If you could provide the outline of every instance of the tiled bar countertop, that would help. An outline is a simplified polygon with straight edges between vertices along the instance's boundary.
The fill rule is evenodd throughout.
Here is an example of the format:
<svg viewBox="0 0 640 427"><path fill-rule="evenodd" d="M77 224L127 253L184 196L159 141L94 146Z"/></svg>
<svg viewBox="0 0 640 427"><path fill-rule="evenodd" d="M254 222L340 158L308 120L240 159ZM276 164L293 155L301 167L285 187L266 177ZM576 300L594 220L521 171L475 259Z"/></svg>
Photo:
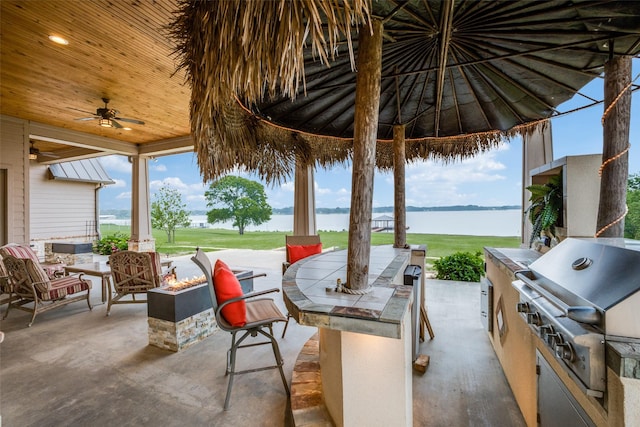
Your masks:
<svg viewBox="0 0 640 427"><path fill-rule="evenodd" d="M291 315L302 325L322 327L336 330L368 334L391 338L401 338L401 326L403 317L408 311L413 295L413 286L403 285L404 268L409 264L411 249L396 249L390 246L373 246L370 253L369 276L372 291L364 295L354 295L336 292L337 279L346 282L347 260L347 250L328 252L304 259L292 265L284 274L282 285L285 304Z"/></svg>

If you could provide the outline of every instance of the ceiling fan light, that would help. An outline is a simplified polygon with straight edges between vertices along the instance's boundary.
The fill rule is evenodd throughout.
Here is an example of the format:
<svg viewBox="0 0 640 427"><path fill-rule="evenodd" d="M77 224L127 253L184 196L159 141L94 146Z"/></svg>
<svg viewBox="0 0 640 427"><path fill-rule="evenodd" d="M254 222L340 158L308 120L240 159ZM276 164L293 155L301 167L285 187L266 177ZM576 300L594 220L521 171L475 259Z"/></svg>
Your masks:
<svg viewBox="0 0 640 427"><path fill-rule="evenodd" d="M111 120L109 119L104 119L104 118L99 120L99 125L103 127L111 127L113 126Z"/></svg>
<svg viewBox="0 0 640 427"><path fill-rule="evenodd" d="M36 153L29 153L29 160L37 160L38 157Z"/></svg>

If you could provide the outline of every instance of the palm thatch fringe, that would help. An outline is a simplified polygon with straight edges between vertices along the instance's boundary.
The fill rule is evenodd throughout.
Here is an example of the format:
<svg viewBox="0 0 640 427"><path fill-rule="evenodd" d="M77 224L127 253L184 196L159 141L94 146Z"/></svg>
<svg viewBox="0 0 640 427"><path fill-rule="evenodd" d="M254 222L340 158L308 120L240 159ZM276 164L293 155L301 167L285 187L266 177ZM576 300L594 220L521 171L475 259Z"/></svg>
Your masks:
<svg viewBox="0 0 640 427"><path fill-rule="evenodd" d="M282 127L261 118L250 111L235 100L224 105L220 112L213 111L211 115L213 119L205 144L195 143L200 168L204 181L211 181L238 169L252 171L268 183L283 182L292 177L297 159L303 165L310 165L327 169L338 164L345 164L352 160L352 148L353 140L306 133ZM406 140L406 161L431 160L445 163L466 159L496 147L516 136L529 134L537 130L542 131L548 124L548 119L520 125L505 131L494 131L448 137L432 137ZM379 170L393 170L393 142L389 140L378 140L376 147L376 165Z"/></svg>

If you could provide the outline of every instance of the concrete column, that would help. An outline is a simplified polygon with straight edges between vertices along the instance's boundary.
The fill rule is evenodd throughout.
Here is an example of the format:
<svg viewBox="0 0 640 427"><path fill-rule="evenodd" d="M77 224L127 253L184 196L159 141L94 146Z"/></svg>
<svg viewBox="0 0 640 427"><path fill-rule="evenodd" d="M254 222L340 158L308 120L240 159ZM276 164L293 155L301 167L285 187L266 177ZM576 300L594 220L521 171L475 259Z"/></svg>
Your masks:
<svg viewBox="0 0 640 427"><path fill-rule="evenodd" d="M317 234L316 223L315 203L314 180L314 171L312 165L305 166L298 162L296 164L294 182L294 215L293 234L304 236Z"/></svg>
<svg viewBox="0 0 640 427"><path fill-rule="evenodd" d="M148 158L143 156L133 156L129 158L132 164L132 187L131 222L131 237L129 241L129 250L138 251L155 251L155 240L152 235L151 221L150 216L150 201L149 178Z"/></svg>
<svg viewBox="0 0 640 427"><path fill-rule="evenodd" d="M529 247L529 240L531 233L532 227L528 217L524 215L524 210L526 210L530 204L529 200L531 195L525 188L532 184L530 171L553 161L553 151L551 122L549 121L543 130L538 129L530 134L523 135L522 152L522 206L523 212L522 216L521 239L521 243L523 247Z"/></svg>

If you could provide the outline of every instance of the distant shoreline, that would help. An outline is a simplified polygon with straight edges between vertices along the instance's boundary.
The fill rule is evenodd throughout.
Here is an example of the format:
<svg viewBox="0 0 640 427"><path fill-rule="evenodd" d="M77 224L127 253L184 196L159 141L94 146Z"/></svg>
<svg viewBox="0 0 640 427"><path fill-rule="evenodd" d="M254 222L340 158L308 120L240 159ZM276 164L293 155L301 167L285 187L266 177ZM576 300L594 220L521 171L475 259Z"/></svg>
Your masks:
<svg viewBox="0 0 640 427"><path fill-rule="evenodd" d="M522 206L518 205L488 206L467 205L454 205L450 206L424 207L409 206L405 207L407 212L423 212L434 211L438 212L449 211L477 211L500 210L520 210ZM316 214L344 214L350 212L350 208L316 208ZM288 207L286 208L275 208L271 210L274 215L293 215L293 207ZM393 206L387 206L383 207L374 207L372 211L375 213L386 213L393 212L394 210Z"/></svg>
<svg viewBox="0 0 640 427"><path fill-rule="evenodd" d="M407 206L406 211L411 212L444 211L480 211L503 210L521 210L521 205L486 206L472 205L453 205L451 206L421 207L411 206ZM100 211L100 215L105 217L107 216L118 219L130 219L130 210L122 209L105 209ZM347 214L351 211L349 207L337 207L335 208L316 208L316 214ZM287 207L285 208L272 208L272 215L293 215L293 207ZM383 207L373 207L373 213L392 213L394 210L393 206L387 206ZM192 210L189 215L207 215L207 210Z"/></svg>

